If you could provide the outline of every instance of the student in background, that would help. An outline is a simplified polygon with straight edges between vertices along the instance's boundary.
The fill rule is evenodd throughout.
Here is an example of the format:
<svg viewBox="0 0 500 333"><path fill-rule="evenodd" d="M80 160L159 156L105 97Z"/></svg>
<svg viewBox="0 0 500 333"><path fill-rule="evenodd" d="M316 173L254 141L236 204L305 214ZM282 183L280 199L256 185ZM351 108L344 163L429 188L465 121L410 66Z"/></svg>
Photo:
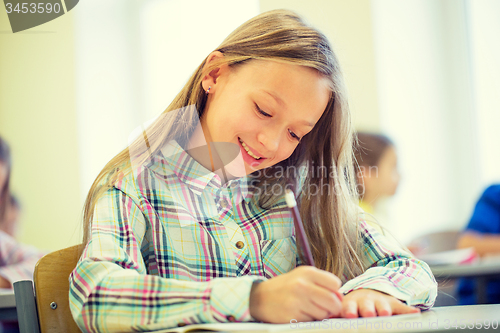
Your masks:
<svg viewBox="0 0 500 333"><path fill-rule="evenodd" d="M12 237L17 238L20 220L21 208L20 204L17 198L13 194L9 194L9 199L7 203L6 211L3 219L0 223L0 230L6 233Z"/></svg>
<svg viewBox="0 0 500 333"><path fill-rule="evenodd" d="M10 191L10 182L11 164L10 149L6 141L0 137L0 229L12 237L16 237L18 227L20 211L20 204L18 200Z"/></svg>
<svg viewBox="0 0 500 333"><path fill-rule="evenodd" d="M0 226L5 218L8 212L8 208L10 203L10 186L11 160L10 149L6 141L0 136Z"/></svg>
<svg viewBox="0 0 500 333"><path fill-rule="evenodd" d="M33 271L36 263L42 255L39 251L32 247L20 244L10 235L0 229L0 288L11 288L13 282L26 279L31 280L33 277ZM10 150L7 142L0 137L0 225L7 230L14 231L15 227L11 224L15 218L13 208L13 200L9 190L11 167L11 163Z"/></svg>
<svg viewBox="0 0 500 333"><path fill-rule="evenodd" d="M294 13L287 11L271 11L253 18L235 30L201 64L165 112L126 149L109 162L99 175L88 194L84 216L86 246L78 264L70 276L70 309L79 327L86 332L111 332L144 331L194 323L248 321L280 323L325 319L329 317L365 317L418 312L432 306L436 295L436 283L427 265L419 261L361 221L355 202L355 186L352 156L353 135L343 81L338 62L325 36L307 25ZM291 183L297 191L301 214L312 249L316 267L300 266L302 256L296 245L292 218L284 199L284 188Z"/></svg>
<svg viewBox="0 0 500 333"><path fill-rule="evenodd" d="M17 281L24 280L32 280L35 263L44 255L34 247L18 243L14 238L2 231L0 231L0 288L12 288L12 284Z"/></svg>
<svg viewBox="0 0 500 333"><path fill-rule="evenodd" d="M396 192L400 179L400 174L398 170L397 155L395 147L391 140L385 135L363 132L357 132L358 147L355 150L355 157L358 167L354 167L357 171L357 178L358 190L360 201L360 206L366 213L374 215L378 203L381 199L393 196Z"/></svg>
<svg viewBox="0 0 500 333"><path fill-rule="evenodd" d="M463 234L459 239L458 244L458 248L466 248L473 247L478 255L482 257L491 256L500 256L500 184L495 184L486 189L477 203L472 216ZM472 278L465 278L460 281L458 288L459 304L464 305L476 304L476 280ZM489 279L487 289L488 295L488 303L500 303L500 279Z"/></svg>

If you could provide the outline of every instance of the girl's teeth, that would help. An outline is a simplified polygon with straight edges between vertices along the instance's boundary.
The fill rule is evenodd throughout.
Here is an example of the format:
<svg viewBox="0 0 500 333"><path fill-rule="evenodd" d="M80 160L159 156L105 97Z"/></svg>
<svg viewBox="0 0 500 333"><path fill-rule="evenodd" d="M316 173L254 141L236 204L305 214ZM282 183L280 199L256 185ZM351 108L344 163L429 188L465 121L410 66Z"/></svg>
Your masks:
<svg viewBox="0 0 500 333"><path fill-rule="evenodd" d="M245 143L243 141L239 140L242 145L249 155L255 159L260 159L260 157L255 156L249 149Z"/></svg>

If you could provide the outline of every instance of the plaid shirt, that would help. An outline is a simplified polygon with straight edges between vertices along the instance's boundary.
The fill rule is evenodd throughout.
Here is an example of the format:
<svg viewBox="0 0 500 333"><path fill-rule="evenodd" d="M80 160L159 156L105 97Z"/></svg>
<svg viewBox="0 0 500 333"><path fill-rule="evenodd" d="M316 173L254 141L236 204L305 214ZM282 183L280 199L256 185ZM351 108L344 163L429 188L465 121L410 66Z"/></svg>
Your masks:
<svg viewBox="0 0 500 333"><path fill-rule="evenodd" d="M31 246L24 245L19 243L7 233L0 231L0 275L12 284L17 281L24 280L32 280L34 268L37 262L44 254Z"/></svg>
<svg viewBox="0 0 500 333"><path fill-rule="evenodd" d="M172 327L182 324L254 320L249 313L249 294L253 282L273 277L290 271L299 264L292 217L283 199L267 210L258 207L251 202L252 193L247 177L232 180L224 184L216 174L210 172L189 156L176 142L172 140L153 160L122 179L98 201L94 215L91 238L76 268L70 276L70 308L77 323L84 332L106 332L143 331ZM369 288L385 292L412 305L428 308L433 304L436 294L436 283L427 265L414 259L362 222L360 226L364 243L366 272L343 285L341 291L345 293L360 288Z"/></svg>

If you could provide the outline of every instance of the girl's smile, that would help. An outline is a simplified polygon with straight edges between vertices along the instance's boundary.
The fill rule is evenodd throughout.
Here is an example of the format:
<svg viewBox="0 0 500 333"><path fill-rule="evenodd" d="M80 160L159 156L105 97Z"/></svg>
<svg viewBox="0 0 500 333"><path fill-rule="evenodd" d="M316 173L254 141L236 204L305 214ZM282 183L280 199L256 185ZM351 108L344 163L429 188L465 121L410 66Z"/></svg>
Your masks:
<svg viewBox="0 0 500 333"><path fill-rule="evenodd" d="M266 158L247 145L246 143L241 140L241 138L238 138L238 141L244 162L251 166L251 167L256 168L263 162L267 159Z"/></svg>

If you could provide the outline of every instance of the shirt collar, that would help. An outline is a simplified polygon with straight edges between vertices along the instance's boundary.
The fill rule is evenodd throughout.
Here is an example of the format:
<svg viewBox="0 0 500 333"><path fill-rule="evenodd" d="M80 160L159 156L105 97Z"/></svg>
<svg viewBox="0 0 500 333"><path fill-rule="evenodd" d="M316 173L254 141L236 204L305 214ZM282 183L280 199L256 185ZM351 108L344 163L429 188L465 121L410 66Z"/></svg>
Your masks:
<svg viewBox="0 0 500 333"><path fill-rule="evenodd" d="M167 167L183 182L189 186L189 187L195 194L200 195L208 184L213 181L213 179L216 175L204 167L195 160L173 139L161 148L161 152L164 158L167 162Z"/></svg>
<svg viewBox="0 0 500 333"><path fill-rule="evenodd" d="M173 140L162 147L160 151L167 163L168 168L197 195L201 195L207 186L219 189L223 186L220 177L203 166L194 159L181 147L177 141ZM233 191L233 195L237 195L236 202L243 200L248 202L253 195L250 189L251 177L245 176L228 181L225 185Z"/></svg>
<svg viewBox="0 0 500 333"><path fill-rule="evenodd" d="M233 192L233 196L235 196L235 202L240 202L244 200L248 203L253 196L253 192L251 188L252 177L246 176L244 177L238 178L228 181L227 186L232 188Z"/></svg>

